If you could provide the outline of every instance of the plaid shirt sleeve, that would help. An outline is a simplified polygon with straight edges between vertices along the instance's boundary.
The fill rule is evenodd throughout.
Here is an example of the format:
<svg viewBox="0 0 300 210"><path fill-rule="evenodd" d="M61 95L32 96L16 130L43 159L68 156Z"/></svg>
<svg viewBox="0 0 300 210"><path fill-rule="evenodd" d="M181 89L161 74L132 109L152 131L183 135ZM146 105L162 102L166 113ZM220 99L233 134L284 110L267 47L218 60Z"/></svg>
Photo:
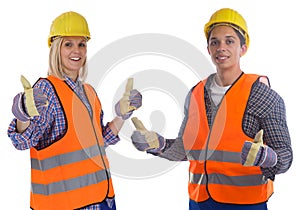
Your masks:
<svg viewBox="0 0 300 210"><path fill-rule="evenodd" d="M185 127L187 122L188 110L191 93L191 89L186 97L184 107L184 118L181 124L180 131L179 129L178 137L175 139L166 139L166 143L165 147L162 151L161 153L156 154L152 153L152 154L157 155L163 158L173 161L187 161L187 158L183 143L183 139L182 138Z"/></svg>
<svg viewBox="0 0 300 210"><path fill-rule="evenodd" d="M285 105L283 99L273 90L264 84L257 81L253 86L249 99L243 121L243 128L246 134L254 139L255 134L261 129L265 130L263 138L265 144L272 148L277 154L277 163L274 167L270 168L261 168L262 171L266 178L275 179L275 175L286 172L290 167L292 163L293 158L293 154L291 145L291 141L287 124L286 118L286 114Z"/></svg>
<svg viewBox="0 0 300 210"><path fill-rule="evenodd" d="M107 147L107 146L116 144L116 143L121 140L120 139L118 135L115 135L109 126L109 123L106 123L105 127L103 123L103 118L104 114L103 109L100 116L100 117L102 129L102 134L104 142L104 146Z"/></svg>

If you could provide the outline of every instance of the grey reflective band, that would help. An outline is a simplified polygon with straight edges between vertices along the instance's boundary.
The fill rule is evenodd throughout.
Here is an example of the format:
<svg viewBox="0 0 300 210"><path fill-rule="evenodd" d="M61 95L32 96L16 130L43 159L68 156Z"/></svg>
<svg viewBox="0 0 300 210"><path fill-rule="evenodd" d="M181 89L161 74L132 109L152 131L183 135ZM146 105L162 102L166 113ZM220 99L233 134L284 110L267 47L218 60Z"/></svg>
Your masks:
<svg viewBox="0 0 300 210"><path fill-rule="evenodd" d="M189 175L189 182L195 184L201 185L202 184L206 184L207 182L207 180L205 174L194 174L190 172Z"/></svg>
<svg viewBox="0 0 300 210"><path fill-rule="evenodd" d="M189 177L190 177L189 182L193 184L205 185L208 179L208 184L218 184L236 186L256 186L260 185L265 184L268 182L265 180L263 175L254 175L234 176L227 176L223 174L215 174L217 173L205 175L206 174L194 174L190 172Z"/></svg>
<svg viewBox="0 0 300 210"><path fill-rule="evenodd" d="M238 152L232 152L217 150L207 150L207 156L205 159L205 150L186 150L186 153L189 160L197 160L201 161L210 160L222 162L236 163L240 163L240 153Z"/></svg>
<svg viewBox="0 0 300 210"><path fill-rule="evenodd" d="M43 184L31 183L31 189L33 194L38 194L48 196L54 194L65 192L81 188L95 184L99 183L110 178L110 176L109 172L104 170L101 170L94 173L88 174L78 177L67 180L65 180L48 184ZM108 178L107 176L108 173Z"/></svg>
<svg viewBox="0 0 300 210"><path fill-rule="evenodd" d="M72 152L54 156L43 160L39 160L34 158L31 158L31 168L34 169L43 171L51 169L60 166L68 164L82 161L98 155L105 155L105 151L104 148L96 144L96 145L86 148ZM101 150L101 154L99 150L99 148Z"/></svg>

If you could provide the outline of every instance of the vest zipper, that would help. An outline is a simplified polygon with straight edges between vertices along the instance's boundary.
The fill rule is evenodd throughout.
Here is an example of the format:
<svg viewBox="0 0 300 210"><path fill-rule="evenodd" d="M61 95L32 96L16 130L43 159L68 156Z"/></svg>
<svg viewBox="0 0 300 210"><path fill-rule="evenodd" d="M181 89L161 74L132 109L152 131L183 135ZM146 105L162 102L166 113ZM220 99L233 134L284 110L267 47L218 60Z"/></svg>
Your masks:
<svg viewBox="0 0 300 210"><path fill-rule="evenodd" d="M85 88L83 88L83 91L85 96L87 100L87 102L91 108L91 113L89 114L95 137L96 138L96 142L99 152L101 155L101 160L102 160L105 171L105 172L107 179L106 178L108 187L107 188L107 192L105 198L108 196L110 188L109 183L109 176L107 167L103 157L103 154L102 154L98 139L97 132L96 133L95 128L93 120L94 110L91 105L88 97L87 96ZM84 103L80 98L81 97L77 96L84 105L86 108L88 112L89 113L89 111L85 104Z"/></svg>

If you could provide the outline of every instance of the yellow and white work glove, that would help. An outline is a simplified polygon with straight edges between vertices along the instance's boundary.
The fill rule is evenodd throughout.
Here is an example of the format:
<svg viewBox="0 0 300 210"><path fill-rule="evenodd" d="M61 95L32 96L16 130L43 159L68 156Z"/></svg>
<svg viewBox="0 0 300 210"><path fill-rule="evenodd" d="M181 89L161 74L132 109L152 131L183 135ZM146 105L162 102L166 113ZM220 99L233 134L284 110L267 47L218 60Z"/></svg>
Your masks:
<svg viewBox="0 0 300 210"><path fill-rule="evenodd" d="M141 151L154 152L156 153L161 151L165 146L165 141L164 137L153 131L149 131L145 128L143 124L138 118L135 117L131 118L131 119L134 125L137 130L134 131L131 137L133 145L139 150Z"/></svg>
<svg viewBox="0 0 300 210"><path fill-rule="evenodd" d="M247 166L260 166L264 168L272 167L276 165L277 161L277 155L275 151L271 148L266 145L263 144L263 130L260 130L256 135L253 142L249 141L245 141L244 145L242 149L241 157L241 161L242 165Z"/></svg>
<svg viewBox="0 0 300 210"><path fill-rule="evenodd" d="M133 89L133 78L129 78L126 85L125 91L122 98L117 102L115 106L115 110L116 114L124 120L128 119L132 114L134 110L138 109L142 104L142 96L140 92L135 89Z"/></svg>
<svg viewBox="0 0 300 210"><path fill-rule="evenodd" d="M24 122L28 121L31 117L40 115L44 107L48 105L48 102L46 97L41 89L33 88L31 86L28 80L22 75L21 76L21 82L23 86L24 90L24 92L18 94L13 98L12 112L17 119Z"/></svg>

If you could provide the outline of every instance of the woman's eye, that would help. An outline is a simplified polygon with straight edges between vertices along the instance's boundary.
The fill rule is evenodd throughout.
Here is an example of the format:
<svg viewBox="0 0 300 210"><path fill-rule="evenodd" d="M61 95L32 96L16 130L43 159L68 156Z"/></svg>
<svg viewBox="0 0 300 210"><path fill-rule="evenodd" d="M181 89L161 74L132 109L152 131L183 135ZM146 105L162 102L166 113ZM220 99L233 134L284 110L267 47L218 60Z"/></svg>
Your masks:
<svg viewBox="0 0 300 210"><path fill-rule="evenodd" d="M79 47L85 47L87 45L85 43L81 43L80 42Z"/></svg>
<svg viewBox="0 0 300 210"><path fill-rule="evenodd" d="M72 45L72 43L68 42L66 42L65 45L67 47L71 47Z"/></svg>

